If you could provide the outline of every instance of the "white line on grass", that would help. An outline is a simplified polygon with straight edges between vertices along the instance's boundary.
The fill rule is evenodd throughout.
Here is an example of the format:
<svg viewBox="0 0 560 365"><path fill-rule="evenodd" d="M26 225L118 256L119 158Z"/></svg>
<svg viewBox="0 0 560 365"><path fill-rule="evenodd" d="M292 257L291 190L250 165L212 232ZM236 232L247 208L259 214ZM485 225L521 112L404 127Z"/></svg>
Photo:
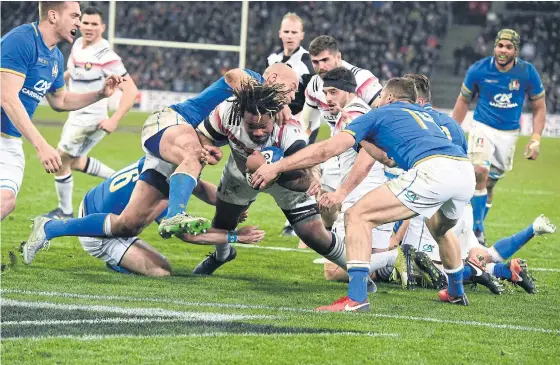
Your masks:
<svg viewBox="0 0 560 365"><path fill-rule="evenodd" d="M193 306L221 308L254 309L277 311L285 311L305 313L310 313L325 314L325 312L319 312L309 309L289 307L278 307L259 305L231 304L221 303L193 302L189 302L177 300L170 300L155 298L144 298L121 296L110 296L81 294L58 292L52 292L32 291L13 289L4 289L1 293L6 293L30 295L40 296L73 298L103 300L111 300L141 302L155 302ZM465 326L472 326L521 331L534 332L559 335L560 330L556 330L543 328L494 323L473 321L453 320L425 317L418 317L390 314L371 313L371 316L380 318L399 319L410 321L416 321L458 325Z"/></svg>
<svg viewBox="0 0 560 365"><path fill-rule="evenodd" d="M188 318L161 318L155 317L153 318L104 318L73 320L41 320L19 321L11 321L1 322L2 326L49 326L70 325L93 324L108 324L141 323L164 323L171 322L178 323L176 322L198 321L198 319Z"/></svg>
<svg viewBox="0 0 560 365"><path fill-rule="evenodd" d="M390 337L394 338L399 337L399 334L393 333L383 333L369 332L365 333L355 332L328 332L306 333L293 332L273 333L264 333L244 332L240 333L224 332L207 332L196 334L174 334L164 335L160 334L150 335L137 335L127 334L105 335L65 335L43 336L13 337L4 338L1 340L23 340L62 339L70 339L84 341L100 340L116 338L152 339L165 338L188 338L225 337L238 336L245 337L278 337L301 336L320 336L324 337L337 336L354 336L377 337Z"/></svg>
<svg viewBox="0 0 560 365"><path fill-rule="evenodd" d="M531 268L530 266L529 271L552 272L560 272L560 269L554 268Z"/></svg>
<svg viewBox="0 0 560 365"><path fill-rule="evenodd" d="M63 304L59 303L22 301L2 298L0 302L2 306L12 306L28 308L41 308L65 310L79 310L91 312L104 312L151 317L170 317L196 321L204 321L219 322L253 319L274 318L270 316L258 315L247 315L227 314L196 312L190 312L176 311L158 308L137 308L97 305Z"/></svg>

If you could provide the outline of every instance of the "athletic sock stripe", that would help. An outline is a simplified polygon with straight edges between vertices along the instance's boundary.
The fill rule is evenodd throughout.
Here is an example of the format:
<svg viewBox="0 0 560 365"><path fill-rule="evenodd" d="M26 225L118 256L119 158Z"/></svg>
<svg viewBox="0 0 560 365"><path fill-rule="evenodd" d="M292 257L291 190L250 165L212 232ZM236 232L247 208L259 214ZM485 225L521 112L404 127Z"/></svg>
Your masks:
<svg viewBox="0 0 560 365"><path fill-rule="evenodd" d="M83 170L82 171L82 172L86 172L87 173L90 162L90 157L87 157L86 163Z"/></svg>
<svg viewBox="0 0 560 365"><path fill-rule="evenodd" d="M55 181L58 183L68 183L73 181L73 177L72 174L70 174L65 176L59 177L55 177Z"/></svg>

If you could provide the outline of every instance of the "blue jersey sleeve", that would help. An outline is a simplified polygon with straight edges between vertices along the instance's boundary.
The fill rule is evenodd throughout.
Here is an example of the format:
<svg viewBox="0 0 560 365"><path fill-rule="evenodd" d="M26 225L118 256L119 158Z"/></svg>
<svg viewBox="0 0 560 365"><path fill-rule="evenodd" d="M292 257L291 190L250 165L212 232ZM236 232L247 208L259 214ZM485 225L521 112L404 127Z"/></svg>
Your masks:
<svg viewBox="0 0 560 365"><path fill-rule="evenodd" d="M53 83L50 89L49 88L49 93L54 93L61 89L65 87L64 72L64 60L63 56L61 52L58 52L58 72L56 78Z"/></svg>
<svg viewBox="0 0 560 365"><path fill-rule="evenodd" d="M476 88L478 83L477 76L476 64L475 64L470 67L469 68L466 74L465 78L461 87L461 95L462 95L467 98L471 98Z"/></svg>
<svg viewBox="0 0 560 365"><path fill-rule="evenodd" d="M264 82L264 79L262 75L256 72L249 69L244 69L245 72L250 76L255 79L261 84L265 83Z"/></svg>
<svg viewBox="0 0 560 365"><path fill-rule="evenodd" d="M15 74L25 78L29 67L32 65L35 54L34 38L25 32L15 32L8 35L1 41L1 71Z"/></svg>
<svg viewBox="0 0 560 365"><path fill-rule="evenodd" d="M366 139L368 135L373 129L375 126L375 114L376 110L372 110L366 114L358 117L351 122L343 131L348 133L352 135L355 139L357 144Z"/></svg>
<svg viewBox="0 0 560 365"><path fill-rule="evenodd" d="M528 85L527 92L531 101L536 100L541 98L545 96L545 90L542 83L540 76L533 65L529 63L528 68Z"/></svg>

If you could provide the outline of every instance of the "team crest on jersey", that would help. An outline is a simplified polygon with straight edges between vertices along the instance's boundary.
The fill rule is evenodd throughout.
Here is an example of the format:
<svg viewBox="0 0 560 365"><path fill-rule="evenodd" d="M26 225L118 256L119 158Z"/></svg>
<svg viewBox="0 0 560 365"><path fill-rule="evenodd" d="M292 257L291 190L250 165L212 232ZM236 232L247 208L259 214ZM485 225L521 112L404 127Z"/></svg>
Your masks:
<svg viewBox="0 0 560 365"><path fill-rule="evenodd" d="M92 66L92 63L88 62L87 61L84 67L85 70L87 71L91 70Z"/></svg>
<svg viewBox="0 0 560 365"><path fill-rule="evenodd" d="M55 60L53 65L52 72L52 77L55 78L58 74L58 61Z"/></svg>
<svg viewBox="0 0 560 365"><path fill-rule="evenodd" d="M511 80L509 84L509 90L519 90L520 86L520 84L519 80L513 79L515 80Z"/></svg>
<svg viewBox="0 0 560 365"><path fill-rule="evenodd" d="M476 147L484 147L484 138L479 138L481 137L477 138L475 144L476 142Z"/></svg>

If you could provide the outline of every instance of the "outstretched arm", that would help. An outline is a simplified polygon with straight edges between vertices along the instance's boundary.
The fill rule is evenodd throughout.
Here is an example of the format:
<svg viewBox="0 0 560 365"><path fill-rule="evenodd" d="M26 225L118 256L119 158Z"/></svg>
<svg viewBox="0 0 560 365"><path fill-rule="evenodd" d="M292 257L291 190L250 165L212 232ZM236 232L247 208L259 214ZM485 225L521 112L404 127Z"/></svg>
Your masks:
<svg viewBox="0 0 560 365"><path fill-rule="evenodd" d="M264 238L265 234L264 230L259 230L257 226L244 226L235 231L227 231L222 229L212 228L206 233L198 235L191 235L185 234L182 236L177 236L182 240L188 243L203 245L211 245L233 243L251 244L260 242Z"/></svg>

